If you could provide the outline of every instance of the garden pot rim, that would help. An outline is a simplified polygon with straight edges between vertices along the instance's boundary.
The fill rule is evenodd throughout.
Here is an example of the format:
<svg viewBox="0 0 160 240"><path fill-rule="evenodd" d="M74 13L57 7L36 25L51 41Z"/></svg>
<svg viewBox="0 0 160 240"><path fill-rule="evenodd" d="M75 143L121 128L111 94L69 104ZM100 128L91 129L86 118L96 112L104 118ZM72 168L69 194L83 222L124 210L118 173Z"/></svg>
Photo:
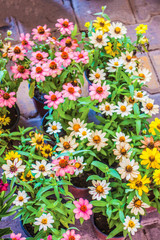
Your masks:
<svg viewBox="0 0 160 240"><path fill-rule="evenodd" d="M85 70L84 73L84 75L90 86L91 84L92 86L92 83L89 79L87 75L87 70Z"/></svg>
<svg viewBox="0 0 160 240"><path fill-rule="evenodd" d="M20 216L20 223L21 227L25 234L29 237L33 237L29 232L27 229L26 230L23 224L23 222Z"/></svg>

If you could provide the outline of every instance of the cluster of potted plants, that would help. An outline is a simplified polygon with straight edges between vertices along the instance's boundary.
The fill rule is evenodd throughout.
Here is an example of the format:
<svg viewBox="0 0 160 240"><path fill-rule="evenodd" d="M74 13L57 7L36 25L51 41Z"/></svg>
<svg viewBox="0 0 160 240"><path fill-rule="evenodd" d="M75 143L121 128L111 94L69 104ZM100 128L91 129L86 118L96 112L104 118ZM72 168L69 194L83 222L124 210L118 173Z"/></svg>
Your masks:
<svg viewBox="0 0 160 240"><path fill-rule="evenodd" d="M2 142L0 142L1 160L1 166L3 170L3 177L10 181L15 193L9 193L13 203L12 211L17 211L15 218L20 217L22 227L30 239L78 240L82 236L74 226L76 219L80 219L80 223L91 218L97 239L123 239L128 235L130 239L141 226L140 220L143 215L153 207L159 210L160 160L160 140L160 121L157 117L150 125L148 119L159 112L159 108L142 88L151 80L151 74L148 69L144 68L141 59L136 56L137 52L146 51L149 45L147 38L143 34L147 31L147 26L142 24L136 28L137 41L133 42L126 35L128 29L121 23L112 23L108 15L104 13L106 7L102 7L102 12L95 14L100 16L93 21L86 23L87 33L82 33L80 42L76 39L78 27L67 19L58 19L56 25L60 35L58 39L54 38L47 26L39 26L32 31L33 39L30 34L21 34L21 44L12 47L9 43L1 43L3 70L1 81L2 85L0 99L1 115L0 122ZM10 110L16 102L15 94L21 81L27 80L30 88L29 95L34 98L42 118L42 131L20 128L18 132L4 132L4 126L8 120ZM15 65L11 67L13 74L10 79L6 66L9 60ZM83 96L83 89L84 80L88 82L87 96ZM12 233L13 239L25 239ZM11 147L7 148L8 142L12 142Z"/></svg>

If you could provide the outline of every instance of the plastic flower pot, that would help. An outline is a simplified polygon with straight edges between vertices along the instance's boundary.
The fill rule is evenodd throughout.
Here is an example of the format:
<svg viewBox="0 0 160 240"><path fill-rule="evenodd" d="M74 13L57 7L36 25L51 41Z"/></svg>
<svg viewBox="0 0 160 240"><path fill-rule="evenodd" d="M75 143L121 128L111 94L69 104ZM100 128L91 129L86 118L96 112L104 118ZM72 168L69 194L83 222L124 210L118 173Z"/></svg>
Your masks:
<svg viewBox="0 0 160 240"><path fill-rule="evenodd" d="M149 213L157 211L157 209L151 206L152 207L146 208L146 212Z"/></svg>
<svg viewBox="0 0 160 240"><path fill-rule="evenodd" d="M93 229L97 238L97 239L102 240L106 240L107 236L107 235L103 233L99 230L95 224L94 219L94 213L91 217L91 221L92 223ZM126 239L122 236L123 237L116 237L110 238L107 240L122 240Z"/></svg>
<svg viewBox="0 0 160 240"><path fill-rule="evenodd" d="M89 80L87 72L87 70L86 70L83 75L84 79L88 82L88 89L91 84L92 86L92 82L90 81Z"/></svg>
<svg viewBox="0 0 160 240"><path fill-rule="evenodd" d="M27 236L28 237L33 237L30 233L24 226L22 221L20 217L20 224L22 229Z"/></svg>
<svg viewBox="0 0 160 240"><path fill-rule="evenodd" d="M91 200L91 195L89 193L89 189L87 188L83 188L77 187L73 185L69 185L68 187L68 191L72 193L75 199L83 198L86 199Z"/></svg>
<svg viewBox="0 0 160 240"><path fill-rule="evenodd" d="M7 114L8 115L6 116L11 118L11 123L10 121L9 125L3 126L4 131L6 129L7 129L11 131L11 132L15 130L18 124L20 117L20 111L17 105L18 104L14 104L16 105L11 108L7 108L7 110L10 112Z"/></svg>

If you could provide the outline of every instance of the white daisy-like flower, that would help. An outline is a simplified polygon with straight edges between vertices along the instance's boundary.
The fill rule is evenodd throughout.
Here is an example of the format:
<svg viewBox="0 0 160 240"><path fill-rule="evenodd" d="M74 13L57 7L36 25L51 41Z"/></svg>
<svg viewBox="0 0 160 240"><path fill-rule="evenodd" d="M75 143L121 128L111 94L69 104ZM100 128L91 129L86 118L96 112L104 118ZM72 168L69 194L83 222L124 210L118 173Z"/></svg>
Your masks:
<svg viewBox="0 0 160 240"><path fill-rule="evenodd" d="M17 206L21 206L25 203L29 201L27 200L31 197L27 197L27 195L25 191L23 190L22 192L20 191L19 190L16 198L13 202L13 204L15 204Z"/></svg>
<svg viewBox="0 0 160 240"><path fill-rule="evenodd" d="M144 209L142 208L147 208L151 207L149 205L145 203L136 196L132 199L132 200L127 207L129 209L131 209L131 213L135 215L138 215L138 212L140 215L144 215L145 213Z"/></svg>
<svg viewBox="0 0 160 240"><path fill-rule="evenodd" d="M143 108L141 108L141 112L142 110L143 112L152 116L153 115L159 113L159 105L154 105L154 99L148 98L146 98L145 101L142 102L142 104Z"/></svg>
<svg viewBox="0 0 160 240"><path fill-rule="evenodd" d="M103 32L98 30L99 31L94 32L96 33L92 32L92 36L89 37L91 41L90 41L94 46L95 47L102 48L102 47L107 45L107 42L110 40L106 37L108 37L108 34L107 33L103 34Z"/></svg>
<svg viewBox="0 0 160 240"><path fill-rule="evenodd" d="M146 83L151 81L151 78L152 74L148 69L144 68L140 69L142 68L139 68L138 71L134 72L134 75L139 77L140 78L136 78L137 82L141 83L146 84Z"/></svg>
<svg viewBox="0 0 160 240"><path fill-rule="evenodd" d="M97 181L94 180L92 181L93 187L87 187L91 190L88 192L92 195L92 199L102 200L100 199L103 198L105 199L106 197L109 193L109 191L111 188L109 187L110 183L107 183L106 180L101 181L97 180Z"/></svg>
<svg viewBox="0 0 160 240"><path fill-rule="evenodd" d="M135 72L137 64L135 63L137 62L132 62L125 64L124 68L125 70L125 72L130 73L130 74L134 72Z"/></svg>
<svg viewBox="0 0 160 240"><path fill-rule="evenodd" d="M121 166L117 168L117 170L121 176L122 179L126 178L127 181L130 180L132 181L133 179L138 177L139 173L138 168L139 170L139 166L137 161L136 163L134 159L133 158L130 162L130 159L126 159L122 160L119 164Z"/></svg>
<svg viewBox="0 0 160 240"><path fill-rule="evenodd" d="M48 133L51 135L55 133L57 133L61 132L62 126L60 122L53 121L53 123L50 123L48 124L49 126L46 131Z"/></svg>
<svg viewBox="0 0 160 240"><path fill-rule="evenodd" d="M118 145L116 145L116 149L113 149L113 152L116 157L116 159L123 160L127 159L128 157L129 159L132 152L130 149L131 149L131 147L128 143L122 142Z"/></svg>
<svg viewBox="0 0 160 240"><path fill-rule="evenodd" d="M18 158L15 158L14 162L10 160L7 160L7 164L3 164L2 167L3 171L4 169L4 174L5 174L7 178L11 178L18 175L20 173L24 172L26 166L24 165L22 165L22 160L18 160Z"/></svg>
<svg viewBox="0 0 160 240"><path fill-rule="evenodd" d="M77 119L75 118L74 117L72 122L70 121L67 123L71 126L67 128L67 129L72 131L70 135L71 136L75 135L73 136L77 137L79 135L79 131L81 128L85 128L87 124L88 123L84 123L84 119L82 122L78 117Z"/></svg>
<svg viewBox="0 0 160 240"><path fill-rule="evenodd" d="M136 220L135 217L132 217L132 218L128 216L126 216L125 221L123 224L124 226L124 230L128 230L128 232L129 232L133 235L135 235L135 232L137 232L137 229L140 228L140 224L137 218Z"/></svg>
<svg viewBox="0 0 160 240"><path fill-rule="evenodd" d="M86 139L84 138L90 139L91 134L91 130L86 128L80 128L79 130L79 134L80 140Z"/></svg>
<svg viewBox="0 0 160 240"><path fill-rule="evenodd" d="M119 132L120 133L116 132L116 137L113 139L112 139L115 143L116 141L116 145L122 143L122 142L127 143L131 142L133 140L129 138L131 137L130 136L123 134L125 133Z"/></svg>
<svg viewBox="0 0 160 240"><path fill-rule="evenodd" d="M49 213L47 214L42 214L39 218L35 218L36 222L35 220L34 225L38 225L39 227L39 232L42 228L45 232L47 229L48 228L53 228L52 222L53 224L54 222L52 215Z"/></svg>
<svg viewBox="0 0 160 240"><path fill-rule="evenodd" d="M111 104L107 102L104 103L100 105L99 106L99 110L103 112L101 113L104 114L107 116L109 115L112 116L112 114L113 114L116 107L114 104Z"/></svg>
<svg viewBox="0 0 160 240"><path fill-rule="evenodd" d="M32 168L36 169L31 172L36 174L35 177L36 178L40 177L42 173L43 177L44 176L50 175L51 173L51 168L52 164L48 163L47 162L47 161L43 159L41 162L37 161L36 160L36 164L32 164Z"/></svg>
<svg viewBox="0 0 160 240"><path fill-rule="evenodd" d="M125 34L127 33L127 29L126 28L123 24L119 22L115 23L113 22L109 28L109 33L110 33L112 38L119 39L117 38L122 38L124 35Z"/></svg>
<svg viewBox="0 0 160 240"><path fill-rule="evenodd" d="M92 70L92 71L89 75L89 80L92 81L94 82L92 83L101 83L101 81L106 79L106 72L105 74L104 69L101 69L97 68L96 71Z"/></svg>
<svg viewBox="0 0 160 240"><path fill-rule="evenodd" d="M57 143L57 146L56 151L65 152L69 151L71 152L75 151L73 150L78 147L79 143L77 143L75 139L72 138L72 136L66 136L63 138L64 137L60 137L60 142Z"/></svg>
<svg viewBox="0 0 160 240"><path fill-rule="evenodd" d="M82 161L84 161L84 157L82 155L81 157L79 156L77 157L75 157L76 162L74 164L75 169L76 167L75 172L75 174L76 176L84 172L83 171L83 170L87 164Z"/></svg>
<svg viewBox="0 0 160 240"><path fill-rule="evenodd" d="M134 105L134 103L138 102L138 101L133 95L133 99L130 95L130 97L125 96L124 100L129 104Z"/></svg>
<svg viewBox="0 0 160 240"><path fill-rule="evenodd" d="M123 58L124 64L128 64L132 62L133 61L134 61L133 55L133 51L131 52L126 51L126 53L123 53L122 51L121 56L122 60Z"/></svg>
<svg viewBox="0 0 160 240"><path fill-rule="evenodd" d="M117 68L118 68L122 66L124 62L123 63L123 59L119 58L115 57L117 58L111 59L110 58L109 62L107 62L108 67L106 67L106 70L109 72L116 72Z"/></svg>
<svg viewBox="0 0 160 240"><path fill-rule="evenodd" d="M102 148L108 145L109 144L105 142L109 140L106 138L105 137L106 133L102 133L102 130L98 131L99 130L94 131L96 132L92 131L91 138L89 139L89 143L87 143L87 146L93 146L95 150L96 148L98 152L99 151L102 149L100 148Z"/></svg>
<svg viewBox="0 0 160 240"><path fill-rule="evenodd" d="M123 102L118 102L118 106L115 107L118 108L114 111L118 113L117 114L121 115L121 117L127 116L131 113L132 109L133 106L130 104L129 104L125 101Z"/></svg>
<svg viewBox="0 0 160 240"><path fill-rule="evenodd" d="M145 101L148 97L148 96L147 92L143 91L135 91L134 94L134 98L139 101L141 102Z"/></svg>

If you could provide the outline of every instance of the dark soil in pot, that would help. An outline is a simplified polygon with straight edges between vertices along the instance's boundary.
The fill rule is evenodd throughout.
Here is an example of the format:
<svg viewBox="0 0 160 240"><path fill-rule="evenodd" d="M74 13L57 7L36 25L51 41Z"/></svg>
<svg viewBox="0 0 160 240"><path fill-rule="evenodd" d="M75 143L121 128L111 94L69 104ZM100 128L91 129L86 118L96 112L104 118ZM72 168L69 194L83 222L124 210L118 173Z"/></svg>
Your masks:
<svg viewBox="0 0 160 240"><path fill-rule="evenodd" d="M87 181L87 178L92 175L94 175L96 174L92 171L88 171L90 172L84 172L76 177L75 177L71 179L71 183L76 187L83 188L88 188L88 186L92 186L92 181Z"/></svg>
<svg viewBox="0 0 160 240"><path fill-rule="evenodd" d="M111 231L112 231L116 228L109 229L109 226L107 221L107 217L103 215L100 213L94 213L94 217L93 218L95 226L103 233L107 235L109 235ZM123 235L123 233L120 233L115 236L117 237L122 237Z"/></svg>
<svg viewBox="0 0 160 240"><path fill-rule="evenodd" d="M46 100L44 97L45 94L39 91L39 90L36 86L34 92L34 97L41 102L44 103Z"/></svg>
<svg viewBox="0 0 160 240"><path fill-rule="evenodd" d="M10 112L7 113L7 118L8 116L11 120L9 124L5 126L3 126L3 128L4 130L9 129L10 131L14 131L16 128L18 124L20 116L20 112L18 107L16 103L15 106L11 107L13 108L8 108L6 109Z"/></svg>
<svg viewBox="0 0 160 240"><path fill-rule="evenodd" d="M40 116L42 117L46 114L47 110L44 109L45 104L44 103L46 100L44 97L45 94L38 91L40 90L36 87L35 86L34 98L33 96L34 103L38 112L39 112Z"/></svg>

